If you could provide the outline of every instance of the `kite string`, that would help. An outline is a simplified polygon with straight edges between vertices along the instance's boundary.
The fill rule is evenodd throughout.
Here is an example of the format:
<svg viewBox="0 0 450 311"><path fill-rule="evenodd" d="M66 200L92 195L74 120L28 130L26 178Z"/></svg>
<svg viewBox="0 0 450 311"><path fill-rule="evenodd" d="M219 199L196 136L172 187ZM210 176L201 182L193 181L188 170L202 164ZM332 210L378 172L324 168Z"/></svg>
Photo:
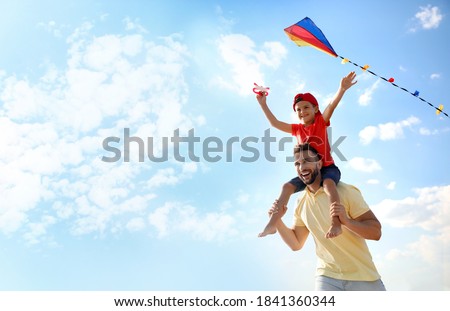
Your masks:
<svg viewBox="0 0 450 311"><path fill-rule="evenodd" d="M426 103L430 106L444 114L445 116L449 117L449 115L441 109L435 106L426 100L419 96L418 96L417 92L413 93L406 89L390 81L384 77L380 76L368 69L355 63L350 60L339 55L337 56L341 58L341 59L354 65L362 69L363 70L368 72L373 75L382 79L390 83L394 86L418 98L422 101Z"/></svg>

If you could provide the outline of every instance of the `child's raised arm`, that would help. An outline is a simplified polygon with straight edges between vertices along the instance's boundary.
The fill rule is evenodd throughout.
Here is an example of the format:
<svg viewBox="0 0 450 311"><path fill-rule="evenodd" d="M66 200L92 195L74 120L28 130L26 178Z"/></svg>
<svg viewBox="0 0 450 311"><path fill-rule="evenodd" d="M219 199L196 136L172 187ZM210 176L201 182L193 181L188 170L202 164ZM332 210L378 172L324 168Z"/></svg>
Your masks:
<svg viewBox="0 0 450 311"><path fill-rule="evenodd" d="M258 94L256 98L262 109L266 117L272 126L277 129L287 133L291 134L291 131L292 125L278 120L273 114L269 108L268 108L266 100L266 95L262 95Z"/></svg>
<svg viewBox="0 0 450 311"><path fill-rule="evenodd" d="M332 114L342 98L345 92L355 84L358 82L354 80L357 74L353 71L352 71L345 77L341 79L340 87L332 100L329 104L325 109L322 115L326 123L327 122L331 119Z"/></svg>

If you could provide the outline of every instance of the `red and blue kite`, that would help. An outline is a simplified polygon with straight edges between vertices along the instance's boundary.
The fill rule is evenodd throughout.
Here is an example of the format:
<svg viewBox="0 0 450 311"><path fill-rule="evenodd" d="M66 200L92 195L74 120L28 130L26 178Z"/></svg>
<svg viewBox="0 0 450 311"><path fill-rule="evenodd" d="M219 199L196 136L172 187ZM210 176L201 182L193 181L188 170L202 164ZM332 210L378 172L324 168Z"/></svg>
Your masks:
<svg viewBox="0 0 450 311"><path fill-rule="evenodd" d="M306 17L294 25L293 25L284 29L284 30L291 40L295 42L299 46L311 46L332 56L336 57L338 56L320 29L316 26L312 20Z"/></svg>
<svg viewBox="0 0 450 311"><path fill-rule="evenodd" d="M340 57L343 64L349 62L365 71L366 71L390 83L394 86L401 89L406 92L411 94L435 109L438 116L441 113L448 117L450 116L443 111L443 106L442 104L436 107L421 97L419 97L419 91L411 92L408 90L395 84L393 78L386 79L369 70L368 71L369 65L361 66L337 54L322 32L314 23L310 18L306 17L305 18L293 25L284 29L285 32L291 40L295 42L299 46L311 46L334 57Z"/></svg>

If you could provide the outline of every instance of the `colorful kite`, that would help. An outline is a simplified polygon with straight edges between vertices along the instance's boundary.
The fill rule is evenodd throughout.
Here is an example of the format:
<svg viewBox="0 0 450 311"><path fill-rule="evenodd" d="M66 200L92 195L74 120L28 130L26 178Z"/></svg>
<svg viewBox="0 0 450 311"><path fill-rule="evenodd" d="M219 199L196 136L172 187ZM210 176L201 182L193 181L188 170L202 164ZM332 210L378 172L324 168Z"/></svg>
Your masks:
<svg viewBox="0 0 450 311"><path fill-rule="evenodd" d="M418 98L435 109L438 116L441 113L448 117L450 116L443 111L443 105L436 107L426 100L419 96L419 91L412 92L394 83L394 78L387 79L369 70L368 71L369 65L361 66L337 54L322 32L314 23L310 18L306 17L294 25L293 25L284 29L285 32L291 40L295 42L299 46L311 46L334 57L338 57L342 59L342 65L348 62L360 68L364 71L366 71L390 83L394 86Z"/></svg>

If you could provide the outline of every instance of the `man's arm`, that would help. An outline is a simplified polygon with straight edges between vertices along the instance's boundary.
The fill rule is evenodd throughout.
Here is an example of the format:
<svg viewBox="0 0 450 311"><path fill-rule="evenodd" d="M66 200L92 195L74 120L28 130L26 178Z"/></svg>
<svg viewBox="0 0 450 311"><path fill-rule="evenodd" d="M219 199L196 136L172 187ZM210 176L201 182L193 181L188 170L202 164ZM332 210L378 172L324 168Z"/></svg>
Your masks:
<svg viewBox="0 0 450 311"><path fill-rule="evenodd" d="M309 230L304 226L296 226L292 228L288 228L280 218L277 224L277 230L283 240L293 251L297 251L303 248L304 245L309 234Z"/></svg>
<svg viewBox="0 0 450 311"><path fill-rule="evenodd" d="M345 208L342 204L332 203L330 212L331 216L338 216L342 224L352 231L357 234L363 238L370 240L379 240L382 234L381 231L381 224L371 210L354 219L348 217L345 211Z"/></svg>
<svg viewBox="0 0 450 311"><path fill-rule="evenodd" d="M330 120L333 113L346 91L355 84L358 82L356 81L352 81L356 78L356 73L354 72L350 72L346 77L342 78L339 89L332 100L329 104L325 109L322 115L326 123Z"/></svg>
<svg viewBox="0 0 450 311"><path fill-rule="evenodd" d="M266 117L272 126L277 129L290 134L292 133L292 125L278 120L273 114L269 108L266 101L266 96L264 95L259 95L259 93L256 97Z"/></svg>

